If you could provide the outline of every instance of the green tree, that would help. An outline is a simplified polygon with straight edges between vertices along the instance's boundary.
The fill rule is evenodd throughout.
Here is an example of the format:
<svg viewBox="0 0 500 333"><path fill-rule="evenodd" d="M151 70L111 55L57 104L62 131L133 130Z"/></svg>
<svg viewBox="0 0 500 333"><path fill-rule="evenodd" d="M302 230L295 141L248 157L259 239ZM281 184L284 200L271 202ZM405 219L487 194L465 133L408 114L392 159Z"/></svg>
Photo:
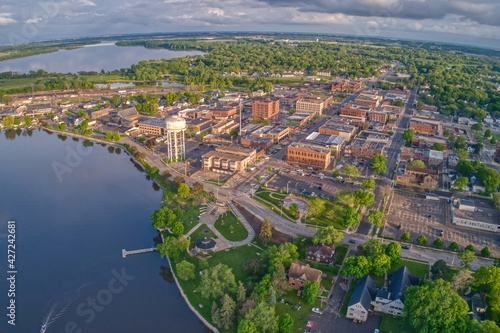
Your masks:
<svg viewBox="0 0 500 333"><path fill-rule="evenodd" d="M446 136L450 136L450 134L451 134L449 130L445 129L447 130L444 130L443 135Z"/></svg>
<svg viewBox="0 0 500 333"><path fill-rule="evenodd" d="M222 326L226 329L230 329L229 328L232 324L236 307L236 305L232 298L226 293L223 297L222 305L220 309L220 322Z"/></svg>
<svg viewBox="0 0 500 333"><path fill-rule="evenodd" d="M372 205L375 201L375 195L371 192L359 189L354 192L354 198L357 204L362 207L364 206L368 207Z"/></svg>
<svg viewBox="0 0 500 333"><path fill-rule="evenodd" d="M385 214L380 211L376 210L371 210L366 218L370 223L372 223L377 228L381 227L385 219Z"/></svg>
<svg viewBox="0 0 500 333"><path fill-rule="evenodd" d="M246 299L246 291L244 286L242 282L240 281L238 281L237 296L237 302L239 306L243 305Z"/></svg>
<svg viewBox="0 0 500 333"><path fill-rule="evenodd" d="M257 177L257 180L260 184L261 178L261 177L259 174Z"/></svg>
<svg viewBox="0 0 500 333"><path fill-rule="evenodd" d="M444 260L440 259L433 264L431 268L432 280L442 279L445 280L447 279L450 272L450 269Z"/></svg>
<svg viewBox="0 0 500 333"><path fill-rule="evenodd" d="M294 322L293 318L287 313L286 313L280 318L279 323L279 333L291 333Z"/></svg>
<svg viewBox="0 0 500 333"><path fill-rule="evenodd" d="M316 300L316 299L320 294L320 287L318 282L316 281L308 281L304 284L303 291L303 298L305 302L306 303L312 305Z"/></svg>
<svg viewBox="0 0 500 333"><path fill-rule="evenodd" d="M483 150L484 146L482 143L476 143L475 146L474 150L474 154L480 154L481 150Z"/></svg>
<svg viewBox="0 0 500 333"><path fill-rule="evenodd" d="M12 97L10 96L3 96L1 102L3 103L1 104L9 105L12 101Z"/></svg>
<svg viewBox="0 0 500 333"><path fill-rule="evenodd" d="M363 244L362 248L366 256L370 256L377 255L383 253L383 247L381 241L378 239L370 239L370 240Z"/></svg>
<svg viewBox="0 0 500 333"><path fill-rule="evenodd" d="M289 243L282 243L282 244L270 246L268 250L268 254L270 262L270 266L273 270L277 267L277 262L281 262L286 269L297 259L299 255L297 252L297 246L293 244Z"/></svg>
<svg viewBox="0 0 500 333"><path fill-rule="evenodd" d="M276 291L280 294L283 294L288 288L288 280L286 277L286 272L284 266L280 261L276 265L276 269L273 273L271 279L271 284Z"/></svg>
<svg viewBox="0 0 500 333"><path fill-rule="evenodd" d="M469 333L500 333L500 329L494 321L488 320L484 320L480 322L474 319L469 322L469 327L467 331Z"/></svg>
<svg viewBox="0 0 500 333"><path fill-rule="evenodd" d="M411 238L411 237L410 233L406 232L402 234L401 239L402 241L406 242L410 240Z"/></svg>
<svg viewBox="0 0 500 333"><path fill-rule="evenodd" d="M343 239L344 234L340 231L336 229L332 226L328 226L328 227L321 229L318 230L315 235L313 239L313 243L316 244L324 244L328 245L337 244Z"/></svg>
<svg viewBox="0 0 500 333"><path fill-rule="evenodd" d="M469 267L469 264L477 259L474 252L469 250L465 250L465 251L459 254L458 257L462 260L461 265L466 266L464 267Z"/></svg>
<svg viewBox="0 0 500 333"><path fill-rule="evenodd" d="M402 138L408 143L408 142L412 142L414 137L414 131L409 129L403 132Z"/></svg>
<svg viewBox="0 0 500 333"><path fill-rule="evenodd" d="M290 213L291 213L295 216L297 215L299 210L298 209L298 205L296 203L292 203L289 208Z"/></svg>
<svg viewBox="0 0 500 333"><path fill-rule="evenodd" d="M434 144L431 149L433 150L440 151L444 151L444 146L439 143L434 143Z"/></svg>
<svg viewBox="0 0 500 333"><path fill-rule="evenodd" d="M456 137L454 146L458 149L465 149L466 145L466 138L462 136L457 136L459 137Z"/></svg>
<svg viewBox="0 0 500 333"><path fill-rule="evenodd" d="M272 239L273 229L273 228L267 217L265 217L264 220L261 225L261 229L259 235L259 237L265 246L267 246L267 243Z"/></svg>
<svg viewBox="0 0 500 333"><path fill-rule="evenodd" d="M237 333L258 333L257 329L255 325L252 321L246 319L242 319L239 323L238 326Z"/></svg>
<svg viewBox="0 0 500 333"><path fill-rule="evenodd" d="M184 230L184 227L181 221L175 221L172 228L172 232L177 235L179 235L183 234Z"/></svg>
<svg viewBox="0 0 500 333"><path fill-rule="evenodd" d="M195 266L191 263L185 260L184 260L176 264L177 273L177 277L182 280L187 281L194 278L195 276L194 272L195 268Z"/></svg>
<svg viewBox="0 0 500 333"><path fill-rule="evenodd" d="M340 172L336 170L332 172L332 177L337 178L340 176Z"/></svg>
<svg viewBox="0 0 500 333"><path fill-rule="evenodd" d="M483 127L482 124L478 123L476 123L472 125L471 128L472 130L477 131L482 131Z"/></svg>
<svg viewBox="0 0 500 333"><path fill-rule="evenodd" d="M362 181L362 186L366 189L368 190L376 188L375 187L375 180L371 178L369 178Z"/></svg>
<svg viewBox="0 0 500 333"><path fill-rule="evenodd" d="M360 171L359 170L356 166L347 164L343 169L343 173L348 176L348 177L350 181L351 177L356 177L360 175Z"/></svg>
<svg viewBox="0 0 500 333"><path fill-rule="evenodd" d="M121 137L120 136L118 133L114 133L113 138L114 141L119 141Z"/></svg>
<svg viewBox="0 0 500 333"><path fill-rule="evenodd" d="M28 127L32 125L32 122L31 117L27 116L25 118L25 125L28 126Z"/></svg>
<svg viewBox="0 0 500 333"><path fill-rule="evenodd" d="M481 251L481 255L484 257L490 257L491 254L490 249L487 245L486 247L484 247Z"/></svg>
<svg viewBox="0 0 500 333"><path fill-rule="evenodd" d="M278 316L275 315L275 309L264 302L260 302L254 309L249 310L245 318L250 321L254 323L256 328L258 332L276 332L278 328Z"/></svg>
<svg viewBox="0 0 500 333"><path fill-rule="evenodd" d="M116 107L117 107L122 103L122 99L117 95L113 95L111 101L112 104Z"/></svg>
<svg viewBox="0 0 500 333"><path fill-rule="evenodd" d="M177 261L182 251L186 250L185 243L184 243L174 237L168 236L170 237L166 237L164 243L159 243L157 246L157 250L160 254L162 258L163 257L167 255L174 260Z"/></svg>
<svg viewBox="0 0 500 333"><path fill-rule="evenodd" d="M445 247L444 246L444 242L441 238L437 238L437 239L433 241L433 245L439 248Z"/></svg>
<svg viewBox="0 0 500 333"><path fill-rule="evenodd" d="M468 305L462 298L451 289L449 283L440 279L418 286L412 286L407 289L405 297L403 312L411 326L416 330L420 332L464 332L467 325L467 320Z"/></svg>
<svg viewBox="0 0 500 333"><path fill-rule="evenodd" d="M471 244L467 245L464 249L464 251L470 251L474 253L475 253L475 249L473 245Z"/></svg>
<svg viewBox="0 0 500 333"><path fill-rule="evenodd" d="M177 191L179 196L183 198L185 198L189 195L190 189L188 185L184 183L180 184Z"/></svg>
<svg viewBox="0 0 500 333"><path fill-rule="evenodd" d="M372 165L371 171L375 173L376 174L385 173L387 170L387 165L386 167L387 160L383 155L377 154L375 155L374 156L372 161L373 163L373 167Z"/></svg>
<svg viewBox="0 0 500 333"><path fill-rule="evenodd" d="M325 209L325 201L320 198L315 197L308 199L308 210L307 215L311 217L317 217L321 215Z"/></svg>
<svg viewBox="0 0 500 333"><path fill-rule="evenodd" d="M268 168L268 172L271 173L272 171L272 166L269 165Z"/></svg>
<svg viewBox="0 0 500 333"><path fill-rule="evenodd" d="M408 163L408 165L415 167L421 168L425 168L425 163L423 161L419 160L415 160L413 161Z"/></svg>
<svg viewBox="0 0 500 333"><path fill-rule="evenodd" d="M389 256L391 264L391 268L398 264L401 257L401 247L399 243L397 242L392 242L390 243L389 243L385 250L385 254Z"/></svg>
<svg viewBox="0 0 500 333"><path fill-rule="evenodd" d="M488 168L483 165L481 165L481 166L477 172L476 176L478 180L482 182L485 185L487 193L491 193L497 190L500 184L500 174L496 170Z"/></svg>
<svg viewBox="0 0 500 333"><path fill-rule="evenodd" d="M455 252L459 251L459 246L457 242L452 242L449 247L450 250Z"/></svg>
<svg viewBox="0 0 500 333"><path fill-rule="evenodd" d="M427 244L427 238L423 235L419 236L417 239L417 243L421 245L423 245Z"/></svg>
<svg viewBox="0 0 500 333"><path fill-rule="evenodd" d="M466 177L459 177L461 178L456 179L454 183L454 185L459 191L463 191L463 189L466 185L467 186L469 179Z"/></svg>
<svg viewBox="0 0 500 333"><path fill-rule="evenodd" d="M371 266L375 275L380 276L384 275L390 268L391 266L391 260L389 256L384 253L383 253L371 257Z"/></svg>
<svg viewBox="0 0 500 333"><path fill-rule="evenodd" d="M464 149L460 148L456 150L457 158L458 156L459 160L467 160L469 153Z"/></svg>
<svg viewBox="0 0 500 333"><path fill-rule="evenodd" d="M371 268L371 264L369 260L364 256L354 256L346 258L342 269L339 274L346 276L355 275L358 279L366 275L370 272Z"/></svg>
<svg viewBox="0 0 500 333"><path fill-rule="evenodd" d="M161 230L165 229L166 225L166 211L168 210L163 209L159 209L152 213L150 217L152 222L152 226L157 230Z"/></svg>
<svg viewBox="0 0 500 333"><path fill-rule="evenodd" d="M14 117L9 115L10 116L7 116L3 117L2 122L4 127L9 128L11 128L14 124Z"/></svg>
<svg viewBox="0 0 500 333"><path fill-rule="evenodd" d="M208 268L201 276L201 281L198 289L201 295L205 298L214 298L221 297L227 292L234 292L236 288L235 278L231 268L223 264L220 263L215 266Z"/></svg>
<svg viewBox="0 0 500 333"><path fill-rule="evenodd" d="M57 129L62 131L66 129L66 125L65 123L61 123L57 125Z"/></svg>
<svg viewBox="0 0 500 333"><path fill-rule="evenodd" d="M353 227L358 224L359 224L360 220L360 213L359 213L353 208L348 208L343 216L342 222L341 222L344 227Z"/></svg>
<svg viewBox="0 0 500 333"><path fill-rule="evenodd" d="M500 192L496 192L492 194L493 200L498 210L500 207Z"/></svg>
<svg viewBox="0 0 500 333"><path fill-rule="evenodd" d="M211 315L212 323L220 327L221 327L221 322L220 309L218 309L217 305L214 300L212 307Z"/></svg>
<svg viewBox="0 0 500 333"><path fill-rule="evenodd" d="M484 133L484 138L488 139L488 138L492 137L492 133L490 129L486 129L486 131Z"/></svg>

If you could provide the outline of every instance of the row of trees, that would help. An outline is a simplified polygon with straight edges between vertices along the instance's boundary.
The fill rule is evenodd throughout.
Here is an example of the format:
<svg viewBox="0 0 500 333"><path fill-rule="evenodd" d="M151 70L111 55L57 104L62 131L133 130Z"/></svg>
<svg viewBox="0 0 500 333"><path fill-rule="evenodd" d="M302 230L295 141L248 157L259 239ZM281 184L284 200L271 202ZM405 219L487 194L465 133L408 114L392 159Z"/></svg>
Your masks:
<svg viewBox="0 0 500 333"><path fill-rule="evenodd" d="M398 264L401 256L401 248L398 242L392 242L386 246L382 244L380 240L375 239L371 239L362 246L362 251L360 255L350 257L345 260L342 270L339 274L344 275L354 275L359 278L363 277L372 271L375 275L380 276L384 275L390 268Z"/></svg>

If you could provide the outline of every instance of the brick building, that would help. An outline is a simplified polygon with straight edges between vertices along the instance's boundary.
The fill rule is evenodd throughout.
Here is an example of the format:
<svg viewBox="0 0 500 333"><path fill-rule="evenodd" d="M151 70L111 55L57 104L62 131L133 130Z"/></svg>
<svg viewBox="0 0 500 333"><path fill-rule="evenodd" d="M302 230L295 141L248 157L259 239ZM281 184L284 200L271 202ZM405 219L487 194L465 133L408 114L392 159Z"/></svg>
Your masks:
<svg viewBox="0 0 500 333"><path fill-rule="evenodd" d="M309 166L316 167L324 169L328 167L330 163L331 157L331 150L327 148L314 145L310 144L300 143L295 142L287 147L287 162L291 164L296 164Z"/></svg>
<svg viewBox="0 0 500 333"><path fill-rule="evenodd" d="M252 118L268 119L272 119L276 118L279 113L279 100L275 99L267 98L268 99L257 100L253 101L252 106Z"/></svg>
<svg viewBox="0 0 500 333"><path fill-rule="evenodd" d="M335 120L331 120L327 122L317 130L320 134L331 135L337 135L346 138L346 141L350 140L353 135L357 132L358 127L354 125L346 123L339 122Z"/></svg>
<svg viewBox="0 0 500 333"><path fill-rule="evenodd" d="M335 246L333 245L317 244L319 245L314 245L308 248L305 253L306 257L305 261L312 261L317 262L328 265L332 265L335 261Z"/></svg>
<svg viewBox="0 0 500 333"><path fill-rule="evenodd" d="M302 290L306 282L311 281L317 281L320 285L321 279L322 271L317 269L311 268L309 264L305 265L300 261L296 260L290 267L288 274L289 278L289 287L293 288L297 290Z"/></svg>
<svg viewBox="0 0 500 333"><path fill-rule="evenodd" d="M266 126L259 128L250 134L253 136L256 136L264 138L268 138L272 139L274 143L278 143L285 138L287 138L290 131L290 128L285 126L279 126L275 127L271 126Z"/></svg>
<svg viewBox="0 0 500 333"><path fill-rule="evenodd" d="M409 129L413 130L414 132L419 133L430 135L438 135L440 132L440 123L435 121L428 120L417 118L411 118Z"/></svg>
<svg viewBox="0 0 500 333"><path fill-rule="evenodd" d="M257 150L250 148L246 148L231 146L221 146L216 148L216 150L207 153L202 156L204 170L208 170L220 173L231 174L244 169L247 165L255 160L257 156Z"/></svg>
<svg viewBox="0 0 500 333"><path fill-rule="evenodd" d="M188 123L188 125L192 125L197 127L197 131L196 134L198 134L204 131L209 130L212 126L212 122L210 119L204 118L195 118Z"/></svg>
<svg viewBox="0 0 500 333"><path fill-rule="evenodd" d="M233 118L235 117L237 112L235 107L229 107L215 106L208 109L213 115L214 120L224 120L229 118Z"/></svg>
<svg viewBox="0 0 500 333"><path fill-rule="evenodd" d="M439 183L439 176L440 172L436 169L422 168L414 167L407 164L404 169L404 173L400 174L399 172L395 180L406 184L410 183L414 183L421 184L426 187L437 187Z"/></svg>
<svg viewBox="0 0 500 333"><path fill-rule="evenodd" d="M363 139L355 139L351 144L348 150L349 150L352 155L364 157L373 158L374 155L379 154L383 154L386 145L384 142L380 142Z"/></svg>
<svg viewBox="0 0 500 333"><path fill-rule="evenodd" d="M336 82L332 83L331 87L331 91L335 92L340 91L338 92L351 91L356 91L361 89L363 84L359 81L345 81L343 82Z"/></svg>
<svg viewBox="0 0 500 333"><path fill-rule="evenodd" d="M226 120L218 123L212 126L211 130L212 134L217 135L226 134L230 134L232 130L239 128L239 123L233 119L228 119Z"/></svg>
<svg viewBox="0 0 500 333"><path fill-rule="evenodd" d="M165 135L165 131L166 127L165 120L162 120L153 118L151 119L147 119L139 122L138 124L140 133L143 134L155 135L157 136L161 135Z"/></svg>
<svg viewBox="0 0 500 333"><path fill-rule="evenodd" d="M387 122L387 113L382 111L374 111L369 113L369 120L374 122L378 122L384 124Z"/></svg>
<svg viewBox="0 0 500 333"><path fill-rule="evenodd" d="M270 138L261 137L250 135L246 135L248 136L243 137L240 139L240 143L242 146L249 147L253 147L262 149L266 149L270 147L273 143L273 140Z"/></svg>
<svg viewBox="0 0 500 333"><path fill-rule="evenodd" d="M301 98L297 100L296 104L296 108L297 112L303 112L312 113L318 116L322 114L323 110L328 107L329 103L333 100L333 96L307 96Z"/></svg>

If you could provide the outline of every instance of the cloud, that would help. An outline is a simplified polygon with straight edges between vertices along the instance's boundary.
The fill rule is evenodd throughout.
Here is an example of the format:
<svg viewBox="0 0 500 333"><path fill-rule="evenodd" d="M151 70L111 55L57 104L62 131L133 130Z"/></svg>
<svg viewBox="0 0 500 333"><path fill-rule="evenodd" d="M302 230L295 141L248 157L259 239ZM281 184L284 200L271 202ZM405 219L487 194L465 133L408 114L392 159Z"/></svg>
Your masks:
<svg viewBox="0 0 500 333"><path fill-rule="evenodd" d="M42 21L43 19L39 17L35 17L31 18L25 21L26 24L36 24Z"/></svg>
<svg viewBox="0 0 500 333"><path fill-rule="evenodd" d="M16 23L17 21L10 17L14 14L12 13L0 13L0 26L5 26L9 24Z"/></svg>

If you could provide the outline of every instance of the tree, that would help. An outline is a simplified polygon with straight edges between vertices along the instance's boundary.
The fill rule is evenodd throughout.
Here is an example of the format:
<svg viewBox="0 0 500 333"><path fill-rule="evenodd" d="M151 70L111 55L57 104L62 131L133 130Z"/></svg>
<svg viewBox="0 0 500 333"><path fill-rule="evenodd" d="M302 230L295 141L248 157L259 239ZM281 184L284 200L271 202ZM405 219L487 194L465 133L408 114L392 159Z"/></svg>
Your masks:
<svg viewBox="0 0 500 333"><path fill-rule="evenodd" d="M488 138L492 137L492 133L490 129L486 129L486 131L484 133L484 138L488 139Z"/></svg>
<svg viewBox="0 0 500 333"><path fill-rule="evenodd" d="M368 190L376 188L375 187L375 180L371 178L370 178L362 181L362 187L363 187Z"/></svg>
<svg viewBox="0 0 500 333"><path fill-rule="evenodd" d="M371 223L377 228L381 227L385 219L385 216L383 212L376 210L370 210L370 211L366 219Z"/></svg>
<svg viewBox="0 0 500 333"><path fill-rule="evenodd" d="M318 282L316 281L308 281L304 284L303 291L303 298L305 302L306 303L312 305L316 300L316 299L320 294L320 287Z"/></svg>
<svg viewBox="0 0 500 333"><path fill-rule="evenodd" d="M471 244L470 244L466 246L464 250L465 251L473 251L471 252L475 253L475 249L473 245Z"/></svg>
<svg viewBox="0 0 500 333"><path fill-rule="evenodd" d="M25 125L28 126L28 127L32 125L32 122L31 117L27 116L25 118Z"/></svg>
<svg viewBox="0 0 500 333"><path fill-rule="evenodd" d="M467 186L469 179L466 177L459 177L461 178L456 179L454 183L454 185L459 191L463 191L463 189L466 185Z"/></svg>
<svg viewBox="0 0 500 333"><path fill-rule="evenodd" d="M467 160L469 153L468 154L467 150L459 148L459 149L456 150L457 157L458 157L460 161L465 160Z"/></svg>
<svg viewBox="0 0 500 333"><path fill-rule="evenodd" d="M280 294L283 294L288 288L288 281L286 277L286 274L284 266L280 261L276 265L276 269L273 273L271 279L271 284L276 291Z"/></svg>
<svg viewBox="0 0 500 333"><path fill-rule="evenodd" d="M180 184L177 191L179 196L183 198L185 198L189 195L190 189L188 185L184 183Z"/></svg>
<svg viewBox="0 0 500 333"><path fill-rule="evenodd" d="M201 276L201 281L198 289L204 298L214 298L223 296L227 292L233 292L236 288L235 278L231 268L223 264L220 263L215 266L208 268Z"/></svg>
<svg viewBox="0 0 500 333"><path fill-rule="evenodd" d="M349 226L353 227L358 224L359 224L360 220L360 213L357 213L356 209L352 208L350 208L346 210L346 211L341 222L344 227L349 227Z"/></svg>
<svg viewBox="0 0 500 333"><path fill-rule="evenodd" d="M468 269L459 269L452 279L451 285L450 285L452 289L458 293L463 294L463 291L466 286L474 282L474 280L472 272Z"/></svg>
<svg viewBox="0 0 500 333"><path fill-rule="evenodd" d="M487 246L485 247L481 250L481 255L484 257L489 257L491 255L490 248Z"/></svg>
<svg viewBox="0 0 500 333"><path fill-rule="evenodd" d="M122 103L122 99L117 95L113 95L111 101L112 104L116 107L117 107Z"/></svg>
<svg viewBox="0 0 500 333"><path fill-rule="evenodd" d="M278 328L278 318L275 314L275 309L264 302L260 302L254 309L249 310L245 318L250 321L254 323L256 328L258 332L275 332Z"/></svg>
<svg viewBox="0 0 500 333"><path fill-rule="evenodd" d="M197 195L203 192L204 191L204 187L202 183L198 182L195 182L193 185L193 195Z"/></svg>
<svg viewBox="0 0 500 333"><path fill-rule="evenodd" d="M9 115L10 116L7 116L3 117L2 122L4 127L9 128L13 126L14 124L14 117Z"/></svg>
<svg viewBox="0 0 500 333"><path fill-rule="evenodd" d="M432 280L442 279L445 280L448 278L448 274L450 273L450 269L444 260L440 259L434 263L431 268Z"/></svg>
<svg viewBox="0 0 500 333"><path fill-rule="evenodd" d="M474 154L480 154L481 150L483 150L484 146L482 143L476 143L475 146L474 150Z"/></svg>
<svg viewBox="0 0 500 333"><path fill-rule="evenodd" d="M370 240L363 244L362 248L366 256L370 256L377 255L383 253L383 247L381 241L378 239L370 239Z"/></svg>
<svg viewBox="0 0 500 333"><path fill-rule="evenodd" d="M337 178L340 176L340 172L336 170L332 172L332 177Z"/></svg>
<svg viewBox="0 0 500 333"><path fill-rule="evenodd" d="M437 238L437 239L433 241L433 245L439 248L445 247L444 246L444 242L441 238Z"/></svg>
<svg viewBox="0 0 500 333"><path fill-rule="evenodd" d="M232 298L226 293L223 297L222 305L220 309L220 322L222 326L226 329L230 329L229 328L232 324L232 323L234 316L236 305Z"/></svg>
<svg viewBox="0 0 500 333"><path fill-rule="evenodd" d="M286 269L297 259L299 255L297 252L297 246L291 243L282 243L277 246L273 245L269 247L268 252L270 263L271 269L276 269L278 262L281 262Z"/></svg>
<svg viewBox="0 0 500 333"><path fill-rule="evenodd" d="M444 130L443 135L446 136L450 136L450 134L451 134L449 130L445 129L447 130Z"/></svg>
<svg viewBox="0 0 500 333"><path fill-rule="evenodd" d="M500 207L500 192L497 192L492 194L493 200L498 210Z"/></svg>
<svg viewBox="0 0 500 333"><path fill-rule="evenodd" d="M294 321L291 316L287 313L286 313L280 318L279 325L279 333L291 333L294 322Z"/></svg>
<svg viewBox="0 0 500 333"><path fill-rule="evenodd" d="M459 246L457 242L452 242L449 247L450 250L455 252L459 251Z"/></svg>
<svg viewBox="0 0 500 333"><path fill-rule="evenodd" d="M57 129L62 131L66 129L66 125L65 123L61 123L57 125Z"/></svg>
<svg viewBox="0 0 500 333"><path fill-rule="evenodd" d="M191 263L185 260L184 260L176 264L177 273L177 277L185 281L189 281L187 280L192 279L196 276L194 274L195 266Z"/></svg>
<svg viewBox="0 0 500 333"><path fill-rule="evenodd" d="M413 141L414 135L414 131L409 129L403 132L402 138L408 143Z"/></svg>
<svg viewBox="0 0 500 333"><path fill-rule="evenodd" d="M171 236L165 237L164 243L159 243L157 246L157 250L160 254L162 258L167 255L174 260L177 261L182 251L186 249L185 245L186 245L185 241L181 241L181 237L186 238L182 236L177 239ZM189 246L189 241L187 244Z"/></svg>
<svg viewBox="0 0 500 333"><path fill-rule="evenodd" d="M246 291L244 286L242 282L240 281L238 281L237 296L237 302L239 306L242 306L246 299Z"/></svg>
<svg viewBox="0 0 500 333"><path fill-rule="evenodd" d="M421 245L423 245L427 244L427 238L423 235L419 236L417 239L417 243Z"/></svg>
<svg viewBox="0 0 500 333"><path fill-rule="evenodd" d="M341 190L337 195L336 201L343 205L347 206L348 207L353 207L355 202L355 200L353 196L351 191L347 189L343 189L345 190Z"/></svg>
<svg viewBox="0 0 500 333"><path fill-rule="evenodd" d="M249 272L255 275L256 274L260 272L262 268L262 263L260 260L256 259L252 259L248 261L247 261L244 266L244 270Z"/></svg>
<svg viewBox="0 0 500 333"><path fill-rule="evenodd" d="M255 325L252 321L246 319L242 319L239 323L238 326L237 333L258 333L257 329Z"/></svg>
<svg viewBox="0 0 500 333"><path fill-rule="evenodd" d="M434 144L431 149L433 150L440 151L444 151L444 146L439 143L434 143Z"/></svg>
<svg viewBox="0 0 500 333"><path fill-rule="evenodd" d="M173 180L174 185L177 190L180 185L180 184L185 183L185 179L184 178L180 176L176 176Z"/></svg>
<svg viewBox="0 0 500 333"><path fill-rule="evenodd" d="M324 228L317 231L313 239L313 243L316 244L324 244L328 245L337 244L343 239L344 234L340 231L331 226Z"/></svg>
<svg viewBox="0 0 500 333"><path fill-rule="evenodd" d="M375 195L371 192L359 189L354 192L354 198L357 204L362 207L364 206L368 207L372 205L375 201Z"/></svg>
<svg viewBox="0 0 500 333"><path fill-rule="evenodd" d="M402 241L406 242L410 240L411 238L411 237L410 233L406 232L405 233L404 232L400 238Z"/></svg>
<svg viewBox="0 0 500 333"><path fill-rule="evenodd" d="M371 260L371 266L375 275L380 276L384 275L390 268L391 266L391 260L389 256L384 253L376 255L375 255L370 258Z"/></svg>
<svg viewBox="0 0 500 333"><path fill-rule="evenodd" d="M466 145L466 138L462 136L457 136L459 137L456 137L454 146L458 149L465 149Z"/></svg>
<svg viewBox="0 0 500 333"><path fill-rule="evenodd" d="M371 269L371 264L368 259L364 256L353 256L347 258L344 263L343 267L339 275L347 276L354 275L358 278L362 277L369 273Z"/></svg>
<svg viewBox="0 0 500 333"><path fill-rule="evenodd" d="M457 294L450 288L449 283L440 279L418 286L412 286L408 288L406 292L403 311L410 324L416 331L423 332L462 332L466 329L468 307L467 303Z"/></svg>
<svg viewBox="0 0 500 333"><path fill-rule="evenodd" d="M315 197L309 199L308 204L308 210L307 215L310 216L315 217L320 216L323 212L325 208L325 201L319 198Z"/></svg>
<svg viewBox="0 0 500 333"><path fill-rule="evenodd" d="M10 96L6 96L2 97L2 101L1 99L2 104L9 105L12 101L12 97Z"/></svg>
<svg viewBox="0 0 500 333"><path fill-rule="evenodd" d="M220 327L221 325L220 309L218 309L217 305L214 300L212 307L211 315L212 323Z"/></svg>
<svg viewBox="0 0 500 333"><path fill-rule="evenodd" d="M291 213L295 216L297 215L299 210L298 209L298 205L296 203L292 203L289 208L290 213Z"/></svg>
<svg viewBox="0 0 500 333"><path fill-rule="evenodd" d="M272 166L269 165L268 168L268 172L271 173L272 171Z"/></svg>
<svg viewBox="0 0 500 333"><path fill-rule="evenodd" d="M273 307L276 303L276 293L273 287L271 285L268 289L268 304Z"/></svg>
<svg viewBox="0 0 500 333"><path fill-rule="evenodd" d="M413 161L408 163L408 165L415 167L421 168L425 168L425 163L423 161L419 160L415 160Z"/></svg>
<svg viewBox="0 0 500 333"><path fill-rule="evenodd" d="M261 177L259 174L257 177L257 180L260 184L261 178Z"/></svg>
<svg viewBox="0 0 500 333"><path fill-rule="evenodd" d="M482 124L478 123L476 123L472 125L471 128L472 130L477 131L482 131L483 127Z"/></svg>
<svg viewBox="0 0 500 333"><path fill-rule="evenodd" d="M259 235L260 238L264 245L265 246L267 246L267 244L272 238L273 228L267 217L265 217L264 220L261 225L261 229Z"/></svg>
<svg viewBox="0 0 500 333"><path fill-rule="evenodd" d="M172 232L177 235L179 235L183 234L184 230L184 227L181 221L175 221L172 228Z"/></svg>
<svg viewBox="0 0 500 333"><path fill-rule="evenodd" d="M387 160L383 155L377 154L375 155L374 156L372 161L373 163L373 167L372 165L371 171L375 173L376 174L385 173L387 170L387 165L386 167Z"/></svg>
<svg viewBox="0 0 500 333"><path fill-rule="evenodd" d="M488 320L484 320L480 322L479 322L475 319L469 322L469 324L468 333L500 333L500 329L494 321Z"/></svg>
<svg viewBox="0 0 500 333"><path fill-rule="evenodd" d="M166 216L166 210L164 209L159 209L152 213L150 217L152 222L153 222L152 225L155 229L160 230L161 230L165 229L166 225L166 220L165 222Z"/></svg>
<svg viewBox="0 0 500 333"><path fill-rule="evenodd" d="M356 177L360 175L360 171L359 170L356 166L347 164L343 169L343 173L349 177L349 181L353 176Z"/></svg>
<svg viewBox="0 0 500 333"><path fill-rule="evenodd" d="M391 264L391 267L393 267L397 264L398 264L401 257L401 247L399 243L397 242L393 242L389 243L385 250L385 254L389 256Z"/></svg>
<svg viewBox="0 0 500 333"><path fill-rule="evenodd" d="M489 193L495 192L498 188L500 184L500 174L496 170L488 168L482 164L478 170L476 176L478 180L482 182L485 186L486 188L486 192Z"/></svg>
<svg viewBox="0 0 500 333"><path fill-rule="evenodd" d="M465 251L459 254L458 257L462 260L461 265L466 266L464 267L469 267L469 263L474 261L477 259L474 252L469 250L465 250Z"/></svg>

